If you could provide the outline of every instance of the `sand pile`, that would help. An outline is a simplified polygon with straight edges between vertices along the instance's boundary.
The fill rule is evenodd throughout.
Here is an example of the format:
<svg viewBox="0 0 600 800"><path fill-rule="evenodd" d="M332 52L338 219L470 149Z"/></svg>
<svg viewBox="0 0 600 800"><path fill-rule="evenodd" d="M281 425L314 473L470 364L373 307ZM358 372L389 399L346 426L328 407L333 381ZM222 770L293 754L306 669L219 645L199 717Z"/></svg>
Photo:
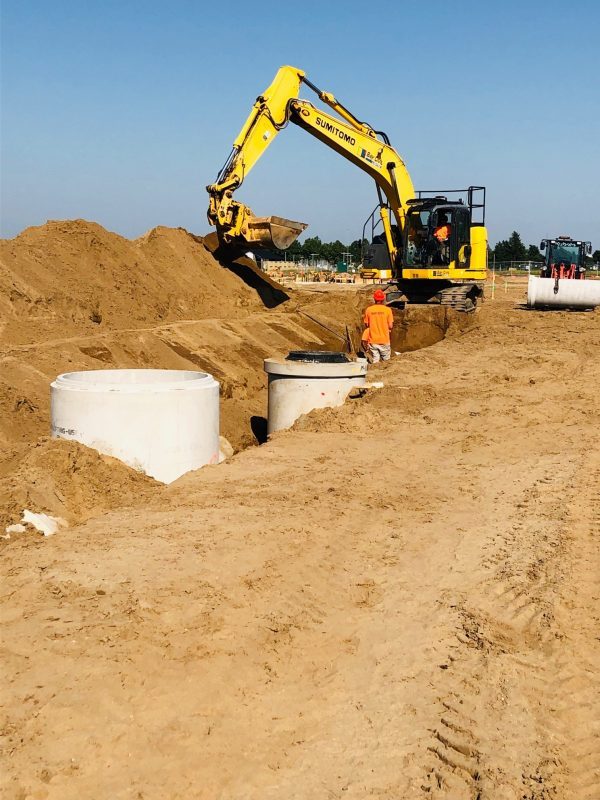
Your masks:
<svg viewBox="0 0 600 800"><path fill-rule="evenodd" d="M0 241L0 463L10 447L28 444L49 433L49 385L56 375L67 371L112 368L198 369L212 373L221 384L222 433L238 448L255 443L251 417L264 414L266 381L262 367L264 357L297 349L337 349L345 342L327 328L333 326L343 334L343 321L360 317L355 304L365 305L358 297L295 293L293 301L279 285L263 276L248 258L227 259L216 248L214 237L197 237L184 230L158 227L133 242L89 221L51 221L42 226L29 228L13 239ZM298 305L312 305L325 326L296 311Z"/></svg>
<svg viewBox="0 0 600 800"><path fill-rule="evenodd" d="M142 502L149 492L160 486L153 479L132 470L117 460L100 454L78 443L60 440L42 440L24 453L14 451L13 456L0 464L0 534L4 533L5 526L19 521L22 511L28 509L64 518L71 524L87 519L109 510L135 502Z"/></svg>
<svg viewBox="0 0 600 800"><path fill-rule="evenodd" d="M108 231L98 224L82 220L50 221L41 226L28 228L13 239L0 242L0 311L6 324L2 339L14 342L46 329L46 323L60 320L62 333L110 327L136 327L145 324L222 315L262 307L256 292L236 276L221 266L202 244L202 239L191 236L185 229L155 228L136 240L130 240Z"/></svg>

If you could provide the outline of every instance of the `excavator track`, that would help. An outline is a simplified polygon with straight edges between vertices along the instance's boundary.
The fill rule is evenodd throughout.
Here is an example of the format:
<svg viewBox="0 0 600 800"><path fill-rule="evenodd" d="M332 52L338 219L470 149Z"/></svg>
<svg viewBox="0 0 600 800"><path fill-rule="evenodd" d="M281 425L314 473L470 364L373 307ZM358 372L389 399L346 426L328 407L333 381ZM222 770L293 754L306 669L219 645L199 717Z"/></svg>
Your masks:
<svg viewBox="0 0 600 800"><path fill-rule="evenodd" d="M397 287L389 285L394 288L388 288L387 297L387 304L398 304L404 294L410 305L427 304L439 304L464 313L469 313L476 309L478 301L483 298L484 283L449 284L435 291L435 287L432 287L433 291L426 292L423 284L417 287L408 285L408 282Z"/></svg>
<svg viewBox="0 0 600 800"><path fill-rule="evenodd" d="M479 298L483 296L483 287L479 284L467 284L463 285L454 285L439 291L435 296L439 303L444 306L452 308L455 310L467 313L475 310Z"/></svg>

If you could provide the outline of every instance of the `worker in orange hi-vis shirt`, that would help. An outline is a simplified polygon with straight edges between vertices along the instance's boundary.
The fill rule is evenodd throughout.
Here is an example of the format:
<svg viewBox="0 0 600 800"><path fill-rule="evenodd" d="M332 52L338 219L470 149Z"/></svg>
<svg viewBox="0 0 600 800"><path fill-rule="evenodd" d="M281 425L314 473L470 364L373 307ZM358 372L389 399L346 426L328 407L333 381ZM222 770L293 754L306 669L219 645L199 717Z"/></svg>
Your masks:
<svg viewBox="0 0 600 800"><path fill-rule="evenodd" d="M381 360L386 361L390 359L391 353L390 334L393 327L393 314L391 309L385 305L385 293L378 288L373 295L375 303L367 308L364 315L364 323L366 327L361 340L366 343L366 352L370 363L377 363Z"/></svg>

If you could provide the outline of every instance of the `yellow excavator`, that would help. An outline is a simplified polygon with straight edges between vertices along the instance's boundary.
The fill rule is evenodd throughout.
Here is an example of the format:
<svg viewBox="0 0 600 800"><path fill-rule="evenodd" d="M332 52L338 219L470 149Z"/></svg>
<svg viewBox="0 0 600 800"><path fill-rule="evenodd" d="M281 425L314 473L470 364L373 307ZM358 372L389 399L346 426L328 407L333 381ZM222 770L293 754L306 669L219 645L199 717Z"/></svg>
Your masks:
<svg viewBox="0 0 600 800"><path fill-rule="evenodd" d="M272 83L257 99L215 183L207 186L209 197L208 221L216 227L221 246L248 248L254 246L287 249L308 225L277 217L258 217L245 205L234 199L234 193L274 139L290 122L300 127L367 173L375 180L379 202L371 217L373 232L380 223L383 231L375 236L363 259L363 266L392 275L387 296L390 303L405 297L410 302L438 302L465 311L473 309L483 292L487 261L487 235L485 227L485 188L472 186L465 190L438 192L415 192L412 180L403 160L392 146L386 134L359 120L331 94L316 87L300 69L285 65L279 69ZM299 96L303 83L339 116L321 110ZM448 200L448 194L461 195Z"/></svg>

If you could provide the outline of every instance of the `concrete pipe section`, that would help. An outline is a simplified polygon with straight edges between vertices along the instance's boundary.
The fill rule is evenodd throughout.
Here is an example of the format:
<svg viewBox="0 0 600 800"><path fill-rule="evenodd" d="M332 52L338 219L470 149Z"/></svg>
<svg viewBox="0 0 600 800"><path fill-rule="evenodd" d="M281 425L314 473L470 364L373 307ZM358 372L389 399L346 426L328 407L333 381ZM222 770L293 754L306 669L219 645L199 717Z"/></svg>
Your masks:
<svg viewBox="0 0 600 800"><path fill-rule="evenodd" d="M300 416L318 408L342 406L348 394L354 387L364 385L366 381L367 364L366 359L350 360L345 354L319 351L294 351L285 359L270 358L265 360L264 367L268 377L268 434L291 427Z"/></svg>
<svg viewBox="0 0 600 800"><path fill-rule="evenodd" d="M559 308L590 309L600 305L600 280L540 278L530 275L528 283L527 306L532 307L550 307Z"/></svg>
<svg viewBox="0 0 600 800"><path fill-rule="evenodd" d="M61 374L51 385L51 424L53 437L74 440L120 460L132 467L168 484L187 472L219 461L219 385L210 374L195 371L148 369L121 369L117 370L94 370Z"/></svg>

